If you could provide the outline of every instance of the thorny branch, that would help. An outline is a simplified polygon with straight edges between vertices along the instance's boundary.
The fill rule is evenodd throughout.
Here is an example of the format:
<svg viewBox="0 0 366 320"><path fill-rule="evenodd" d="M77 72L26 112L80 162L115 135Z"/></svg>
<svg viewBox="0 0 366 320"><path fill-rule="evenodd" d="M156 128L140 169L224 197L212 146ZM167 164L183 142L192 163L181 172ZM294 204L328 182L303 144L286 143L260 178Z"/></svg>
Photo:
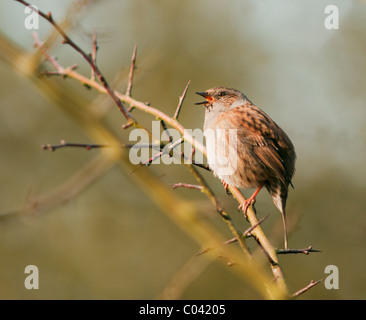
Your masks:
<svg viewBox="0 0 366 320"><path fill-rule="evenodd" d="M322 252L319 250L312 249L312 246L309 246L309 247L302 249L278 249L276 250L277 254L303 254L308 255L309 253L316 252Z"/></svg>
<svg viewBox="0 0 366 320"><path fill-rule="evenodd" d="M183 102L189 87L191 81L189 80L186 86L182 95L180 96L178 105L176 111L174 115L174 119L178 119Z"/></svg>
<svg viewBox="0 0 366 320"><path fill-rule="evenodd" d="M189 189L196 189L201 191L203 188L202 186L198 185L189 184L183 183L175 183L177 184L173 184L172 187L174 189L181 187L183 187Z"/></svg>
<svg viewBox="0 0 366 320"><path fill-rule="evenodd" d="M323 281L323 279L321 279L317 281L310 280L312 281L305 287L299 290L291 296L291 298L295 298L299 296L304 293L310 289Z"/></svg>
<svg viewBox="0 0 366 320"><path fill-rule="evenodd" d="M177 120L190 83L188 83L183 93L180 97L176 111L173 118L145 103L132 99L131 95L136 58L136 45L132 57L127 89L125 96L111 89L111 88L96 64L97 41L95 31L93 38L93 50L92 54L88 54L84 51L74 42L69 37L63 30L54 20L51 13L46 14L41 11L37 11L38 14L52 24L54 28L58 31L63 38L63 43L67 44L82 55L92 68L92 74L90 79L86 78L75 71L76 65L64 69L54 58L49 55L46 48L39 40L37 35L34 35L35 43L57 71L46 73L49 75L55 75L68 76L75 79L88 86L110 95L128 122L122 128L127 128L133 125L141 127L129 112L135 107L141 110L156 116L166 129L166 123L179 130L183 137L172 146L186 141L193 145L194 150L197 149L206 155L206 151L205 147L188 134L185 129ZM260 227L260 223L265 219L258 221L252 208L248 210L248 219L253 226L241 236L233 225L230 216L225 212L208 186L198 172L192 165L187 165L201 186L176 184L175 187L185 186L185 187L202 190L215 205L217 210L228 225L235 237L227 242L227 244L238 241L244 252L247 258L252 259L245 242L244 239L249 234L254 237L265 253L271 263L273 273L278 284L282 291L287 293L287 289L277 260L276 253L300 253L319 252L310 247L306 249L279 250L275 251L264 234ZM101 144L79 144L62 142L60 145L55 146L45 145L44 148L54 150L64 147L83 147L88 150L94 148L103 148L108 146ZM244 198L240 191L236 188L230 186L230 191L239 202L242 202ZM308 290L317 283L312 282L306 288L302 289L300 294ZM30 6L30 4L23 0L14 0L26 6ZM125 101L131 107L127 110L121 101ZM161 156L167 152L162 151L154 157ZM96 81L96 78L100 81L101 85ZM293 297L298 296L297 292Z"/></svg>
<svg viewBox="0 0 366 320"><path fill-rule="evenodd" d="M268 215L263 218L255 225L250 227L242 233L241 237L244 238L250 237L252 236L251 232L265 220L267 219L269 215ZM238 237L234 237L222 243L222 245L226 245L234 243L238 241ZM201 251L197 254L197 256L212 250L216 248L210 247L212 248L207 248ZM201 188L202 190L202 187Z"/></svg>
<svg viewBox="0 0 366 320"><path fill-rule="evenodd" d="M54 20L50 11L46 14L40 10L38 10L37 13L46 20L53 25L56 30L58 31L63 38L63 44L67 44L69 45L83 56L84 59L88 62L92 69L94 73L102 84L105 89L115 102L122 113L128 122L129 125L136 125L137 123L134 118L130 115L124 106L121 101L116 95L114 91L110 87L107 81L95 63L94 59L92 54L88 54L79 47L65 32ZM31 5L31 4L23 0L14 0L19 2L35 11Z"/></svg>
<svg viewBox="0 0 366 320"><path fill-rule="evenodd" d="M96 62L97 51L99 48L97 44L97 39L96 32L94 29L93 36L93 47L92 56L92 60L95 66ZM95 72L93 68L91 68L91 80L96 80L95 77Z"/></svg>

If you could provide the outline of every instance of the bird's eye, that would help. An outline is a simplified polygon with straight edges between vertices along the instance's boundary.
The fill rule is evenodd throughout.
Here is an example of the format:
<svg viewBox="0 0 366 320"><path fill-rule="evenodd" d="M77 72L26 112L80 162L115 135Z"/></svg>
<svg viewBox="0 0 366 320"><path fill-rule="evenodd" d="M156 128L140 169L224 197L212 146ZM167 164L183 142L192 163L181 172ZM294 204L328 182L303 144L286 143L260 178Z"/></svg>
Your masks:
<svg viewBox="0 0 366 320"><path fill-rule="evenodd" d="M219 93L220 98L221 97L226 95L226 93L227 92L223 91Z"/></svg>

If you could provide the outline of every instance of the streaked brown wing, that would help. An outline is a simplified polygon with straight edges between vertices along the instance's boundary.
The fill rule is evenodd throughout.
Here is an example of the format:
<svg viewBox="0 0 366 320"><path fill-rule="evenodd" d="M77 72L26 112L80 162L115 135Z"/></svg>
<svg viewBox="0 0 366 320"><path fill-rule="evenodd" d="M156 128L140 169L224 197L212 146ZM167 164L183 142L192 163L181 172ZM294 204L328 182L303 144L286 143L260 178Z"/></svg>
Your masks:
<svg viewBox="0 0 366 320"><path fill-rule="evenodd" d="M294 148L289 138L281 128L260 109L249 103L245 105L237 107L222 114L220 118L225 120L227 127L238 128L238 140L249 147L253 155L269 170L271 174L277 178L287 187L294 173L294 165L295 155Z"/></svg>

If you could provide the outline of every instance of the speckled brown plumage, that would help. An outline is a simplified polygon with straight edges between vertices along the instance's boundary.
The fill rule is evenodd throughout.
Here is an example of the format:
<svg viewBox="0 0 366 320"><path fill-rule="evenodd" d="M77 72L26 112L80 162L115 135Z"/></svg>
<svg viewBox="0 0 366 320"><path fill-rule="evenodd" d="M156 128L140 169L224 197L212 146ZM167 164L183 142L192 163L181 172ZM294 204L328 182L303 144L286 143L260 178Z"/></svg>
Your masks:
<svg viewBox="0 0 366 320"><path fill-rule="evenodd" d="M209 165L213 172L217 176L226 184L241 188L257 188L256 192L244 203L240 207L245 212L250 204L255 201L255 196L264 185L270 193L275 204L282 214L285 233L285 245L287 249L286 222L286 213L285 209L288 192L288 187L294 174L296 154L292 143L287 135L269 116L256 106L242 93L234 89L222 87L216 87L203 92L197 92L207 100L199 104L205 105L206 109L204 126ZM225 133L220 137L216 137L205 132L211 130L218 132L221 128ZM222 162L225 158L229 163L228 167L236 169L229 171L222 170ZM231 141L229 133L232 129L236 135L236 142ZM236 156L227 156L235 150Z"/></svg>

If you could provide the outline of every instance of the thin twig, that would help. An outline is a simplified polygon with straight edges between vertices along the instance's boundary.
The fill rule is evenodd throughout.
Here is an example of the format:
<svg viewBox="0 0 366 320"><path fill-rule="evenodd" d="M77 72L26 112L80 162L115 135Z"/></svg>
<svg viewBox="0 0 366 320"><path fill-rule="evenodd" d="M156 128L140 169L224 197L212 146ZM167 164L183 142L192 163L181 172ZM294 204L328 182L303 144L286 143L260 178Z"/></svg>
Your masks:
<svg viewBox="0 0 366 320"><path fill-rule="evenodd" d="M192 145L192 149L189 157L186 157L188 161L188 163L193 163L193 158L194 156L196 151L194 147ZM184 156L184 152L182 152L182 156Z"/></svg>
<svg viewBox="0 0 366 320"><path fill-rule="evenodd" d="M309 246L309 247L302 249L276 249L276 253L279 254L303 254L308 255L309 253L316 252L322 252L319 250L312 249L312 246Z"/></svg>
<svg viewBox="0 0 366 320"><path fill-rule="evenodd" d="M270 216L268 215L263 218L254 226L252 226L246 230L242 233L242 237L246 238L252 236L251 232L252 232L254 228L255 228ZM234 237L222 243L222 245L226 245L234 243L238 241L238 237ZM209 248L207 248L199 252L199 253L195 255L197 256L217 248L211 247Z"/></svg>
<svg viewBox="0 0 366 320"><path fill-rule="evenodd" d="M131 96L132 88L133 83L134 71L136 68L136 59L137 49L137 45L134 46L133 54L131 60L131 64L128 81L128 84L126 92L126 96Z"/></svg>
<svg viewBox="0 0 366 320"><path fill-rule="evenodd" d="M58 71L46 71L44 70L39 72L39 75L52 76L63 76L61 77L66 78L68 72L66 72L63 74L62 74ZM75 64L67 68L69 70L75 70L79 67L77 66L79 65Z"/></svg>
<svg viewBox="0 0 366 320"><path fill-rule="evenodd" d="M180 96L178 105L173 118L176 120L177 119L178 119L181 108L185 97L189 86L191 81L192 80L189 80L184 90L182 95Z"/></svg>
<svg viewBox="0 0 366 320"><path fill-rule="evenodd" d="M185 183L176 183L171 185L173 189L175 189L181 187L191 189L196 189L201 191L203 188L202 186L198 185L189 184Z"/></svg>
<svg viewBox="0 0 366 320"><path fill-rule="evenodd" d="M43 214L70 201L74 198L82 193L89 186L94 183L107 172L114 164L114 160L101 155L97 155L87 164L76 172L70 177L55 188L42 195L32 197L26 201L23 207L6 215L0 215L0 221L5 220L9 220L21 217L30 217Z"/></svg>
<svg viewBox="0 0 366 320"><path fill-rule="evenodd" d="M180 222L189 234L196 237L203 244L208 244L214 239L216 244L222 240L207 224L199 222L195 209L186 201L181 200L173 195L152 173L142 174L136 175L136 181L140 182L150 198L166 212L172 217ZM250 282L266 297L288 297L287 292L269 281L265 272L262 272L262 268L253 261L245 259L243 262L245 274ZM126 96L116 93L115 94L125 102L136 106L140 109L159 118L164 119L168 124L177 129L183 134L185 129L179 122L157 109L151 108L143 103ZM194 139L192 135L186 134L183 139L193 145L205 155L205 147ZM90 83L92 87L97 88L100 92L109 93L108 88L102 80L103 86L95 81L87 79L86 84ZM226 221L230 221L230 217L226 215L220 205L215 200L217 209ZM72 70L68 70L67 75L71 75L76 79L82 79L83 77ZM120 162L121 166L132 165L127 161L121 160L121 157L117 157L113 160ZM235 250L227 249L235 258L238 261L242 261L241 257L235 253ZM98 123L93 124L93 126L85 125L88 129L93 130L96 125L99 129L104 127ZM58 31L62 34L59 27L55 24L51 22ZM19 0L15 0L21 3L27 5L25 1ZM68 40L64 38L64 43L68 43L73 47ZM115 136L105 130L111 138ZM53 21L51 14L47 17ZM83 119L77 114L78 119ZM100 134L100 137L106 138ZM96 71L99 80L100 78ZM116 139L111 140L116 141Z"/></svg>
<svg viewBox="0 0 366 320"><path fill-rule="evenodd" d="M288 295L288 289L284 279L282 270L279 264L275 249L270 242L260 226L256 227L252 233L254 238L263 250L264 253L267 257L271 265L272 272L276 281L277 285L280 290ZM239 203L243 203L246 199L245 198L238 188L229 185L229 189L231 193ZM255 211L251 205L247 211L246 215L251 225L255 225L258 221Z"/></svg>
<svg viewBox="0 0 366 320"><path fill-rule="evenodd" d="M161 151L146 161L141 164L149 165L154 161L159 158L166 154L167 154L172 150L179 145L183 143L183 139L181 138L175 142L171 144L166 146L167 148L164 147Z"/></svg>
<svg viewBox="0 0 366 320"><path fill-rule="evenodd" d="M245 230L242 234L242 237L246 238L251 237L252 237L252 231L269 217L269 214L267 215L261 219L254 225ZM228 244L236 242L239 239L235 238L233 238L228 240L223 244Z"/></svg>
<svg viewBox="0 0 366 320"><path fill-rule="evenodd" d="M163 121L165 120L160 119L161 126L163 127L163 131L164 130L168 137L168 141L170 142L174 141L172 139L172 136L170 134L165 122Z"/></svg>
<svg viewBox="0 0 366 320"><path fill-rule="evenodd" d="M82 56L88 63L94 71L100 81L103 85L105 89L115 102L127 121L133 125L137 125L136 120L131 116L115 93L110 87L107 81L93 60L92 54L88 54L79 47L65 32L55 21L50 11L46 14L40 10L35 10L31 5L31 4L23 0L14 0L30 8L47 21L54 26L54 27L60 34L63 38L63 44L68 44L79 53L82 55Z"/></svg>
<svg viewBox="0 0 366 320"><path fill-rule="evenodd" d="M99 48L97 44L97 39L96 32L94 29L93 36L93 42L92 59L95 66L96 64L96 60L97 52ZM92 67L91 70L91 80L95 81L96 80L95 75L94 69Z"/></svg>
<svg viewBox="0 0 366 320"><path fill-rule="evenodd" d="M203 153L203 155L207 157L206 148L189 133L179 122L158 109L151 106L143 102L131 98L116 91L116 95L122 100L127 103L132 107L135 107L146 113L151 114L167 123L171 126L179 131L183 136L185 141L189 143L197 150ZM281 291L285 296L287 293L287 288L283 276L282 271L278 263L275 250L264 233L262 229L259 227L253 231L256 239L261 242L261 247L265 248L265 252L267 253L272 267L272 271L279 285ZM103 93L108 93L102 85L85 77L73 70L68 70L68 76L88 85ZM245 200L245 198L238 188L231 186L229 186L230 191L240 204ZM258 221L252 208L249 208L247 214L251 224L255 225ZM206 169L208 167L198 165ZM132 123L128 123L127 126L132 125ZM225 220L225 215L223 217Z"/></svg>
<svg viewBox="0 0 366 320"><path fill-rule="evenodd" d="M323 281L323 279L321 279L317 281L310 280L312 281L305 287L299 290L291 296L291 298L295 298L299 296L307 291L316 285Z"/></svg>
<svg viewBox="0 0 366 320"><path fill-rule="evenodd" d="M56 145L47 144L41 145L42 149L47 150L55 151L58 149L72 147L79 148L83 148L87 150L95 149L100 148L111 148L113 147L130 149L131 148L149 148L159 150L161 150L161 146L154 144L121 144L117 145L95 144L75 143L71 143L64 141L66 140L61 140L60 144Z"/></svg>
<svg viewBox="0 0 366 320"><path fill-rule="evenodd" d="M206 194L211 201L215 206L217 211L223 219L228 226L234 237L238 239L241 248L247 259L251 259L251 254L250 256L249 250L244 240L240 235L240 234L234 225L230 216L224 209L218 201L214 194L206 182L198 171L191 165L187 165L188 168L194 176L198 183L203 187L201 191Z"/></svg>

